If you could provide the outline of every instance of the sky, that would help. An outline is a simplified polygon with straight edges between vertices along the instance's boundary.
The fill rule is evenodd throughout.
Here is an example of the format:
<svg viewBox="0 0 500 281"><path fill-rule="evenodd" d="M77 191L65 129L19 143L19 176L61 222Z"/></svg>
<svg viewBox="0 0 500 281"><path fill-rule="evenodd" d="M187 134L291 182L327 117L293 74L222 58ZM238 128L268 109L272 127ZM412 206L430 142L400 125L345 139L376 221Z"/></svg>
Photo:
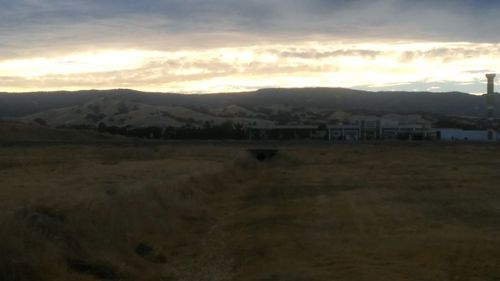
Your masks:
<svg viewBox="0 0 500 281"><path fill-rule="evenodd" d="M17 92L63 90L127 88L147 91L193 93L235 92L274 87L345 87L365 90L446 91L459 91L477 94L485 93L485 73L500 71L500 1L492 0L245 0L0 0L0 91Z"/></svg>

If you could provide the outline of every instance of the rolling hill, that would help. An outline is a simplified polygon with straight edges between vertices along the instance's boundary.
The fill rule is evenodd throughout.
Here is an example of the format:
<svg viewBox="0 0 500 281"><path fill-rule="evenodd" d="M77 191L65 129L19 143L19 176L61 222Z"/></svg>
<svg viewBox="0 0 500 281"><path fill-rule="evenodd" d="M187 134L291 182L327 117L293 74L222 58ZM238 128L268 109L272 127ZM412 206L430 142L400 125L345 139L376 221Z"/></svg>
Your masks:
<svg viewBox="0 0 500 281"><path fill-rule="evenodd" d="M114 97L99 97L83 104L69 107L59 108L33 114L19 118L13 119L22 123L45 125L56 127L76 127L81 126L94 128L104 125L110 127L142 128L151 127L179 127L188 126L201 127L207 122L212 125L219 125L229 121L236 123L248 125L252 124L261 125L272 125L273 121L256 118L246 117L244 116L256 116L257 114L236 106L230 106L226 108L214 109L226 117L218 116L207 110L195 110L181 106L157 106L136 102L128 101Z"/></svg>
<svg viewBox="0 0 500 281"><path fill-rule="evenodd" d="M193 95L165 93L153 93L122 89L100 91L94 90L67 92L0 93L0 118L11 117L19 117L60 108L79 106L99 98L110 97L127 102L133 102L155 106L185 107L191 109L199 109L211 111L215 114L226 115L231 112L213 112L214 109L227 108L231 105L239 113L246 112L250 118L255 109L268 107L305 108L317 110L323 110L327 109L334 112L339 110L372 113L399 113L403 114L418 113L482 117L486 111L485 97L456 92L441 93L419 92L371 92L340 88L302 88L300 89L264 89L252 92ZM496 105L500 108L500 100L496 98Z"/></svg>

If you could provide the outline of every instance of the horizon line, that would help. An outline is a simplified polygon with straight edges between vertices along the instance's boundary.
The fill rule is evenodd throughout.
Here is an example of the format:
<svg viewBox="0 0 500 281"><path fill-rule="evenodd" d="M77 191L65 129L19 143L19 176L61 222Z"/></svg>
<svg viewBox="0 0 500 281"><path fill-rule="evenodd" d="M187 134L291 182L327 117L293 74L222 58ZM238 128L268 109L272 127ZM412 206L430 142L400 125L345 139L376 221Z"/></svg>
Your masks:
<svg viewBox="0 0 500 281"><path fill-rule="evenodd" d="M93 91L98 92L121 91L128 91L141 93L154 94L186 95L209 95L232 94L256 93L260 91L273 90L316 90L320 89L335 90L345 90L369 93L388 93L392 92L397 93L426 93L441 94L452 93L472 95L475 96L485 95L488 93L477 93L458 91L451 91L407 90L381 90L373 91L355 88L339 87L309 86L311 87L266 87L254 89L246 91L238 90L240 91L214 92L184 92L156 91L140 90L132 88L111 88L97 89L95 88L67 90L50 90L28 91L0 91L0 94L17 94L21 95L26 94L61 93L68 93L89 92ZM499 94L499 92L495 92L495 94Z"/></svg>

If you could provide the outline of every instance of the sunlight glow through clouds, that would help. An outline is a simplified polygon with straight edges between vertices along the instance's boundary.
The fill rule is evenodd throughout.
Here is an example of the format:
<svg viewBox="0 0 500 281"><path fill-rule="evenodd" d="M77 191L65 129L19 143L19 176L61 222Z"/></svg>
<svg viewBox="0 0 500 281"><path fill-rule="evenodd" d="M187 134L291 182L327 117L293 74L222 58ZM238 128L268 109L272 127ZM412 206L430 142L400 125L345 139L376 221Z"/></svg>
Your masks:
<svg viewBox="0 0 500 281"><path fill-rule="evenodd" d="M157 57L161 53L148 51L126 50L128 51L106 51L87 53L76 54L52 58L42 58L24 59L8 60L0 63L0 75L9 76L28 77L41 77L47 75L65 75L86 73L99 72L106 72L133 69L139 68L144 64L145 60Z"/></svg>
<svg viewBox="0 0 500 281"><path fill-rule="evenodd" d="M457 91L463 85L482 81L484 71L495 71L500 63L500 44L449 43L373 43L304 42L295 44L249 46L228 48L215 48L203 50L181 50L175 51L120 49L61 55L57 57L28 58L0 61L0 91L18 91L91 88L100 89L122 87L151 91L201 93L250 90L266 87L349 87L366 89L381 88L388 89L392 86L407 83L420 83L425 86L422 90L437 90L442 88L429 83L443 83L455 86Z"/></svg>

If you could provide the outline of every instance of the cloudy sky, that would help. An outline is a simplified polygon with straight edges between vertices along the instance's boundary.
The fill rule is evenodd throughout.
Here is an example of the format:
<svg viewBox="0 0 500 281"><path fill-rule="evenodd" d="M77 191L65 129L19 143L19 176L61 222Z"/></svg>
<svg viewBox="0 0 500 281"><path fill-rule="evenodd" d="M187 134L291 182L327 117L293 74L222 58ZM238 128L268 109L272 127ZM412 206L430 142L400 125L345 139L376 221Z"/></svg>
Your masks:
<svg viewBox="0 0 500 281"><path fill-rule="evenodd" d="M61 90L127 88L150 91L196 93L250 90L269 87L347 87L372 90L410 90L484 92L484 73L500 71L500 0L245 0L0 0L0 91L18 92L40 90Z"/></svg>

